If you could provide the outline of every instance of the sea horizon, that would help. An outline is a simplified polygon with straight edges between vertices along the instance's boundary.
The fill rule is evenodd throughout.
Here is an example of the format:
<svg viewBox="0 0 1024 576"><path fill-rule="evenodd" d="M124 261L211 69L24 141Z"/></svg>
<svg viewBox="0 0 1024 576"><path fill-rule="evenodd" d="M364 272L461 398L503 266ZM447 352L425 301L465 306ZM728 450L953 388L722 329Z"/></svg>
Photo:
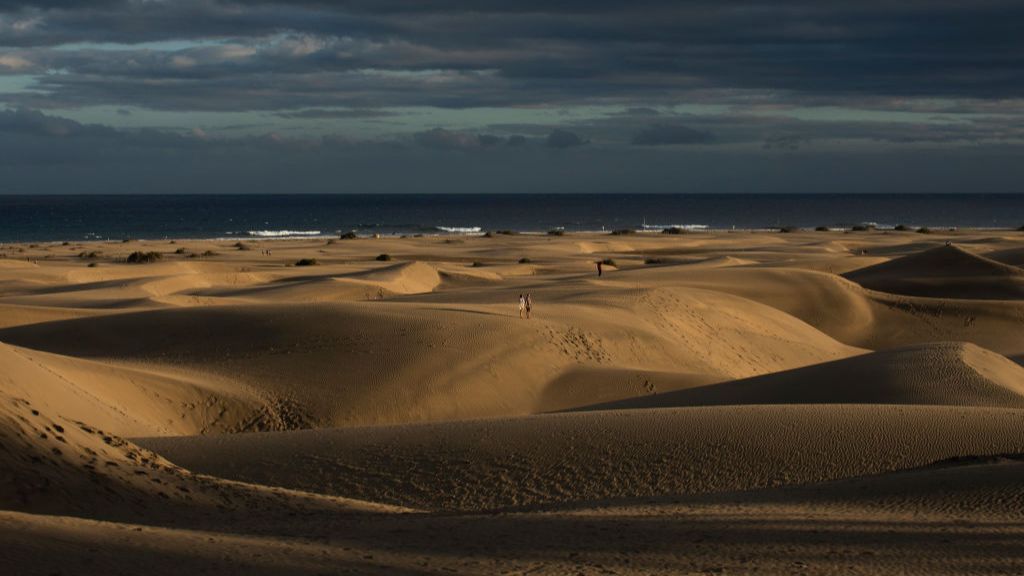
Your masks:
<svg viewBox="0 0 1024 576"><path fill-rule="evenodd" d="M656 232L669 227L692 231L737 230L772 230L786 227L844 229L865 225L888 230L902 225L909 228L1018 229L1024 222L1024 193L920 193L910 192L897 194L805 193L694 194L636 193L480 193L296 194L0 195L0 243L108 240L207 239L332 237L349 231L361 236L476 234L501 231L541 234L550 230L598 233L624 229Z"/></svg>

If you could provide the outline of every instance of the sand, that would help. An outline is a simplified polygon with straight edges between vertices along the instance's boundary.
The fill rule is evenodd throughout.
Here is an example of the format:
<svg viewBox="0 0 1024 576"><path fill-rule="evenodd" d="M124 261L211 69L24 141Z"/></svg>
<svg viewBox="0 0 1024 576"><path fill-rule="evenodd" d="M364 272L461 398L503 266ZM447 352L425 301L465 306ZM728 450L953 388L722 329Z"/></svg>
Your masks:
<svg viewBox="0 0 1024 576"><path fill-rule="evenodd" d="M1018 573L1024 570L1024 461L1024 233L964 232L926 234L874 232L724 233L400 238L250 242L245 249L217 240L0 245L0 559L19 574L88 573L509 573ZM157 263L133 265L122 260L136 250L162 252ZM518 294L533 294L533 319L518 318ZM614 259L598 279L594 261Z"/></svg>

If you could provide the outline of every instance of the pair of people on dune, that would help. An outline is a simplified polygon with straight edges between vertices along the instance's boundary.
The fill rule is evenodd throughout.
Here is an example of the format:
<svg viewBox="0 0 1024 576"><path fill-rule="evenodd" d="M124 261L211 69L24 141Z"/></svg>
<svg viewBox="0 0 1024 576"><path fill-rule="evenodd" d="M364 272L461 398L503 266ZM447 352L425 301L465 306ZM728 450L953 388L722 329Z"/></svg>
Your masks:
<svg viewBox="0 0 1024 576"><path fill-rule="evenodd" d="M524 319L524 311L525 313L525 318L528 319L530 318L532 307L532 299L531 294L527 293L525 295L521 294L519 296L519 315L520 319Z"/></svg>

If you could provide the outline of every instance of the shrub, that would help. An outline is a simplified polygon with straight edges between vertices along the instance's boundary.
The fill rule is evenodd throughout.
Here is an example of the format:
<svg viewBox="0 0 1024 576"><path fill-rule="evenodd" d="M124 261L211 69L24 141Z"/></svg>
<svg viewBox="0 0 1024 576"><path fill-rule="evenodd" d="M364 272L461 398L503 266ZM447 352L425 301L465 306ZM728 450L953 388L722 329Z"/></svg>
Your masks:
<svg viewBox="0 0 1024 576"><path fill-rule="evenodd" d="M206 250L200 255L203 257L210 257L215 256L218 254L217 253L211 250Z"/></svg>
<svg viewBox="0 0 1024 576"><path fill-rule="evenodd" d="M874 230L876 227L873 225L862 224L860 225L856 225L851 228L852 231L857 232L864 232Z"/></svg>
<svg viewBox="0 0 1024 576"><path fill-rule="evenodd" d="M613 259L607 258L601 261L602 265L609 266L613 266L613 267L617 266L615 261Z"/></svg>
<svg viewBox="0 0 1024 576"><path fill-rule="evenodd" d="M486 231L483 235L484 238L493 238L495 234L490 231Z"/></svg>
<svg viewBox="0 0 1024 576"><path fill-rule="evenodd" d="M189 253L187 249L183 247L180 247L176 249L174 253L177 254L184 254Z"/></svg>
<svg viewBox="0 0 1024 576"><path fill-rule="evenodd" d="M611 235L615 236L622 235L630 235L635 234L635 230L631 229L620 229L611 231Z"/></svg>
<svg viewBox="0 0 1024 576"><path fill-rule="evenodd" d="M65 242L62 242L62 246L67 246L71 243L67 241L63 241Z"/></svg>
<svg viewBox="0 0 1024 576"><path fill-rule="evenodd" d="M233 246L239 250L242 251L246 251L253 250L251 246L242 242L236 242Z"/></svg>
<svg viewBox="0 0 1024 576"><path fill-rule="evenodd" d="M309 266L320 265L316 258L304 258L299 260L295 264L295 266Z"/></svg>
<svg viewBox="0 0 1024 576"><path fill-rule="evenodd" d="M648 265L652 265L663 264L664 262L661 258L653 257L647 257L649 258L645 258L644 263Z"/></svg>
<svg viewBox="0 0 1024 576"><path fill-rule="evenodd" d="M155 262L161 259L162 255L157 252L147 252L137 251L132 253L127 257L126 262L133 264L142 264Z"/></svg>
<svg viewBox="0 0 1024 576"><path fill-rule="evenodd" d="M97 267L97 263L95 262L91 262L86 266L89 267Z"/></svg>
<svg viewBox="0 0 1024 576"><path fill-rule="evenodd" d="M78 257L82 259L95 259L99 257L99 253L95 251L88 252L84 252L79 253Z"/></svg>
<svg viewBox="0 0 1024 576"><path fill-rule="evenodd" d="M199 256L199 254L193 253L189 253L187 257L188 258L198 258Z"/></svg>
<svg viewBox="0 0 1024 576"><path fill-rule="evenodd" d="M527 264L532 262L531 258L523 257L518 260L519 265L520 264Z"/></svg>
<svg viewBox="0 0 1024 576"><path fill-rule="evenodd" d="M482 267L486 266L486 264L482 262L478 261L475 261L470 265L475 268L478 267Z"/></svg>
<svg viewBox="0 0 1024 576"><path fill-rule="evenodd" d="M896 226L895 225L894 230L899 231L909 231L910 229L909 227L903 224L900 224Z"/></svg>
<svg viewBox="0 0 1024 576"><path fill-rule="evenodd" d="M661 231L663 234L685 234L689 232L687 230L679 227L669 227L665 228Z"/></svg>
<svg viewBox="0 0 1024 576"><path fill-rule="evenodd" d="M499 235L517 235L520 233L519 232L512 230L499 230L495 232L495 233Z"/></svg>
<svg viewBox="0 0 1024 576"><path fill-rule="evenodd" d="M358 238L358 236L355 231L347 231L349 232L342 233L339 237L339 239L345 240Z"/></svg>
<svg viewBox="0 0 1024 576"><path fill-rule="evenodd" d="M799 227L791 226L784 226L779 229L780 234L781 233L788 233L799 232L800 228Z"/></svg>
<svg viewBox="0 0 1024 576"><path fill-rule="evenodd" d="M830 231L830 228L825 226L819 226L815 228L815 231L822 232L826 232Z"/></svg>
<svg viewBox="0 0 1024 576"><path fill-rule="evenodd" d="M925 234L929 234L932 233L932 230L926 227L921 227L916 230L917 233Z"/></svg>
<svg viewBox="0 0 1024 576"><path fill-rule="evenodd" d="M326 241L326 245L332 245L336 243L336 240L334 239L329 239Z"/></svg>
<svg viewBox="0 0 1024 576"><path fill-rule="evenodd" d="M376 259L378 261L391 261L392 257L388 254L384 253L377 256Z"/></svg>
<svg viewBox="0 0 1024 576"><path fill-rule="evenodd" d="M121 242L123 243L127 243L131 242L131 238L123 238Z"/></svg>
<svg viewBox="0 0 1024 576"><path fill-rule="evenodd" d="M565 233L564 229L552 229L547 232L548 235L553 236L563 236L566 234Z"/></svg>

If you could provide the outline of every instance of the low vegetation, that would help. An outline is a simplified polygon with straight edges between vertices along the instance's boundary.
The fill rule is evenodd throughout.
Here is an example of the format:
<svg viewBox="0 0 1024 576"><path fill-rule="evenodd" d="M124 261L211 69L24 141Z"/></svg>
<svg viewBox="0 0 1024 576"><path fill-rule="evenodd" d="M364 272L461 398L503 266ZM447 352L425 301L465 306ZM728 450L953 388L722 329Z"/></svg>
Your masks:
<svg viewBox="0 0 1024 576"><path fill-rule="evenodd" d="M532 262L531 258L523 257L518 260L519 265L520 264L528 264Z"/></svg>
<svg viewBox="0 0 1024 576"><path fill-rule="evenodd" d="M611 266L615 267L617 266L616 261L610 258L606 258L601 261L601 264L607 266Z"/></svg>
<svg viewBox="0 0 1024 576"><path fill-rule="evenodd" d="M924 234L931 234L932 232L931 228L925 227L921 227L916 230L917 233Z"/></svg>
<svg viewBox="0 0 1024 576"><path fill-rule="evenodd" d="M660 231L664 234L684 234L688 233L688 230L678 227L668 227Z"/></svg>
<svg viewBox="0 0 1024 576"><path fill-rule="evenodd" d="M900 224L896 226L895 225L894 230L899 231L909 231L910 227L906 225L902 224Z"/></svg>
<svg viewBox="0 0 1024 576"><path fill-rule="evenodd" d="M851 228L851 231L856 232L865 232L874 230L877 228L873 225L861 224L860 225L856 225Z"/></svg>
<svg viewBox="0 0 1024 576"><path fill-rule="evenodd" d="M793 226L784 226L779 229L780 234L781 233L791 233L798 232L801 230L799 227Z"/></svg>
<svg viewBox="0 0 1024 576"><path fill-rule="evenodd" d="M299 260L295 264L295 266L312 266L319 265L318 259L312 258L304 258Z"/></svg>
<svg viewBox="0 0 1024 576"><path fill-rule="evenodd" d="M246 251L253 250L251 246L245 243L239 241L232 246L241 251Z"/></svg>
<svg viewBox="0 0 1024 576"><path fill-rule="evenodd" d="M100 257L100 253L96 251L92 251L88 252L83 251L77 255L81 259L96 259Z"/></svg>
<svg viewBox="0 0 1024 576"><path fill-rule="evenodd" d="M564 236L565 234L565 230L563 229L552 229L547 232L548 235L553 236Z"/></svg>
<svg viewBox="0 0 1024 576"><path fill-rule="evenodd" d="M186 248L182 247L180 247L176 249L174 253L177 254L185 254L189 252Z"/></svg>
<svg viewBox="0 0 1024 576"><path fill-rule="evenodd" d="M648 265L656 265L663 264L664 260L660 258L656 257L648 257L644 259L644 263Z"/></svg>
<svg viewBox="0 0 1024 576"><path fill-rule="evenodd" d="M632 229L620 229L611 231L611 235L615 236L622 235L632 235L636 233L636 231Z"/></svg>
<svg viewBox="0 0 1024 576"><path fill-rule="evenodd" d="M356 239L359 237L358 236L355 231L349 231L342 233L339 237L339 239L346 240L352 239Z"/></svg>
<svg viewBox="0 0 1024 576"><path fill-rule="evenodd" d="M388 254L384 253L379 255L375 258L378 261L392 261L392 257Z"/></svg>
<svg viewBox="0 0 1024 576"><path fill-rule="evenodd" d="M158 252L149 251L149 252L135 251L127 257L126 262L132 264L143 264L156 262L162 259L162 255Z"/></svg>
<svg viewBox="0 0 1024 576"><path fill-rule="evenodd" d="M817 226L814 231L822 232L826 232L830 231L830 228L826 226Z"/></svg>

